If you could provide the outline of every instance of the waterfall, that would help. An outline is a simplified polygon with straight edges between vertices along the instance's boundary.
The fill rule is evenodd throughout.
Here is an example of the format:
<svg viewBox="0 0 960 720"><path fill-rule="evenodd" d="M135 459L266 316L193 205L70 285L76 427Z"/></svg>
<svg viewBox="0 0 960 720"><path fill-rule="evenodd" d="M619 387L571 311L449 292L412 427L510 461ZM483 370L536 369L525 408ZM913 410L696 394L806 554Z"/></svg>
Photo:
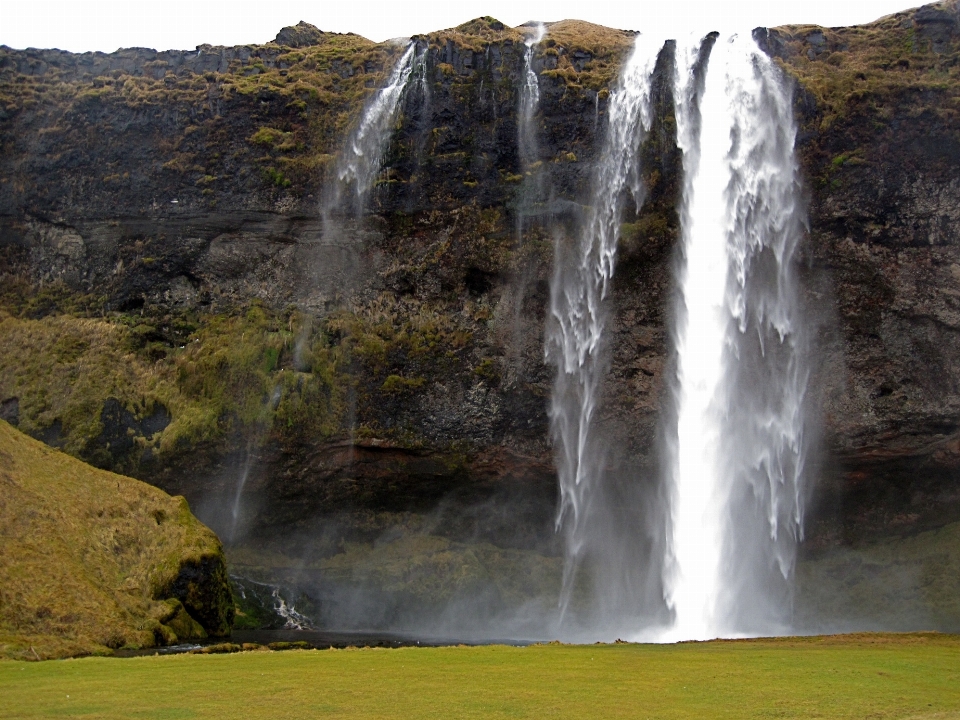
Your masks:
<svg viewBox="0 0 960 720"><path fill-rule="evenodd" d="M426 87L425 62L426 48L411 42L394 68L386 86L378 91L366 105L359 124L347 141L338 159L333 194L328 197L327 210L338 207L343 200L342 193L352 186L354 211L360 214L367 195L374 186L381 169L383 157L395 128L399 112L411 80L415 80L423 91Z"/></svg>
<svg viewBox="0 0 960 720"><path fill-rule="evenodd" d="M604 523L602 503L597 501L602 481L602 451L594 428L598 399L599 385L606 369L604 330L608 315L607 298L614 269L624 190L629 184L638 208L644 200L644 189L637 170L638 152L652 121L651 85L654 68L662 45L640 35L608 104L608 127L594 179L592 203L578 241L569 258L561 241L557 240L554 276L551 283L550 309L546 331L545 358L557 368L550 409L551 431L557 462L561 497L556 523L565 541L565 563L559 613L562 621L569 607L580 564L588 554L603 554L604 548L590 546L601 543L590 530Z"/></svg>
<svg viewBox="0 0 960 720"><path fill-rule="evenodd" d="M518 242L523 243L524 219L536 211L537 206L545 202L548 189L548 183L544 166L540 160L540 149L536 116L540 99L539 79L534 67L534 54L537 46L545 36L546 28L542 23L537 23L533 33L527 36L524 42L525 46L522 83L520 87L517 128L517 142L520 170L524 177L517 196L516 231Z"/></svg>
<svg viewBox="0 0 960 720"><path fill-rule="evenodd" d="M536 47L542 40L546 32L546 28L542 23L538 23L533 34L526 37L525 42L523 81L521 87L518 117L518 147L523 171L527 170L529 166L539 159L539 144L534 120L540 99L539 78L533 67L534 54Z"/></svg>
<svg viewBox="0 0 960 720"><path fill-rule="evenodd" d="M796 544L801 532L801 482L804 460L803 412L807 375L804 365L805 348L793 266L795 250L803 229L790 94L778 69L750 38L734 36L701 47L695 44L678 51L675 90L678 144L683 152L684 187L681 214L683 248L675 329L677 414L676 443L668 474L672 508L664 582L666 603L674 613L671 639L703 639L724 635L783 632L790 610L789 590Z"/></svg>
<svg viewBox="0 0 960 720"><path fill-rule="evenodd" d="M252 464L252 458L250 452L250 444L248 443L246 460L245 460L242 471L239 475L231 515L231 526L228 535L230 543L237 541L237 535L238 525L241 515L241 502L244 489L248 479Z"/></svg>

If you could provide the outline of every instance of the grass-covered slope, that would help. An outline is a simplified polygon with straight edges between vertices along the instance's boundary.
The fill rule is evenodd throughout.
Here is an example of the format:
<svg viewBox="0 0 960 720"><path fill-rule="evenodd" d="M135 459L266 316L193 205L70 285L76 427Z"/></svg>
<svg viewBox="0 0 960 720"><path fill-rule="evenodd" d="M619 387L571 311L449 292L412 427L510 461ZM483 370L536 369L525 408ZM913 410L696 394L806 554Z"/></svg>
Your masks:
<svg viewBox="0 0 960 720"><path fill-rule="evenodd" d="M244 718L609 718L960 718L960 643L956 637L929 635L901 636L867 636L650 645L538 646L523 648L497 646L239 653L231 655L185 655L124 660L92 658L66 663L0 663L0 718L235 718L242 712Z"/></svg>
<svg viewBox="0 0 960 720"><path fill-rule="evenodd" d="M229 633L232 605L220 544L215 535L192 516L185 501L136 480L98 470L22 434L0 420L0 657L36 659L88 653L106 653L112 648L153 645Z"/></svg>
<svg viewBox="0 0 960 720"><path fill-rule="evenodd" d="M897 13L860 26L826 28L810 25L793 25L771 30L765 48L781 59L787 72L798 80L808 100L801 104L801 153L820 202L860 178L884 172L887 165L903 166L905 173L951 172L955 162L960 96L960 11L956 0L949 0Z"/></svg>

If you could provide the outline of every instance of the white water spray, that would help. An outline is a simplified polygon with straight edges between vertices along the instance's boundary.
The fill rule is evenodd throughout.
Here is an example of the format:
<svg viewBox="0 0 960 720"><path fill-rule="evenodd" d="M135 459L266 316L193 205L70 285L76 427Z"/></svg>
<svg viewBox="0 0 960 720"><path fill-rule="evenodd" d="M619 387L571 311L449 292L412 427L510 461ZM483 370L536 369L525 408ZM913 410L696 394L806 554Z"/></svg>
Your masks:
<svg viewBox="0 0 960 720"><path fill-rule="evenodd" d="M310 619L297 611L293 604L288 606L280 591L279 586L272 589L271 596L274 601L274 612L285 620L284 629L307 630L313 629Z"/></svg>
<svg viewBox="0 0 960 720"><path fill-rule="evenodd" d="M638 207L642 204L645 190L637 172L637 154L652 121L651 88L653 73L662 44L641 35L608 104L609 125L595 177L592 206L572 258L566 258L558 241L547 331L546 357L557 369L550 411L552 435L557 459L561 498L556 527L564 533L566 558L560 603L561 619L568 609L580 563L591 550L602 554L603 548L591 548L591 520L597 520L597 497L602 481L602 454L594 428L600 381L605 371L603 336L608 311L606 301L614 269L624 189L629 183Z"/></svg>
<svg viewBox="0 0 960 720"><path fill-rule="evenodd" d="M676 332L678 409L675 456L670 475L672 514L665 575L665 600L675 615L670 639L704 639L724 635L781 632L789 613L789 582L801 521L800 487L803 468L803 405L807 378L792 255L802 231L790 96L777 68L749 37L720 38L707 59L698 44L678 50L676 92L678 143L684 154L683 253Z"/></svg>
<svg viewBox="0 0 960 720"><path fill-rule="evenodd" d="M525 43L523 83L521 87L518 118L518 147L524 171L528 166L537 161L539 144L534 120L540 99L539 78L533 66L535 50L545 35L546 29L542 23L538 23L533 34L526 36Z"/></svg>
<svg viewBox="0 0 960 720"><path fill-rule="evenodd" d="M345 188L352 187L356 211L361 211L367 193L373 188L381 169L384 154L389 144L407 90L413 78L422 89L426 87L425 64L425 47L418 48L417 43L411 42L393 70L386 86L377 92L365 108L359 124L347 142L337 164L335 190L329 206L337 207L341 201L341 194Z"/></svg>

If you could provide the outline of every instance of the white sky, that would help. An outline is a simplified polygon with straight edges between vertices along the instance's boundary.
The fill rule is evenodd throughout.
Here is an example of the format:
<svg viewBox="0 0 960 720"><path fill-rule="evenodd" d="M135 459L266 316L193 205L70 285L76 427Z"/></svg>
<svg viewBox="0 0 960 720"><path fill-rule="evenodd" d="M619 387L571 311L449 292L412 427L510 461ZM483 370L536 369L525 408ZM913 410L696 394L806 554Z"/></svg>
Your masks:
<svg viewBox="0 0 960 720"><path fill-rule="evenodd" d="M487 0L480 2L458 2L454 0L139 0L0 0L0 43L14 48L53 47L76 52L95 50L110 52L120 47L148 47L156 49L194 49L198 44L231 45L262 43L272 40L281 28L304 20L325 31L354 32L377 41L451 27L481 15L492 15L511 27L530 20L551 21L572 18L671 37L697 31L732 29L747 30L757 26L805 23L833 26L863 23L920 4L914 0Z"/></svg>

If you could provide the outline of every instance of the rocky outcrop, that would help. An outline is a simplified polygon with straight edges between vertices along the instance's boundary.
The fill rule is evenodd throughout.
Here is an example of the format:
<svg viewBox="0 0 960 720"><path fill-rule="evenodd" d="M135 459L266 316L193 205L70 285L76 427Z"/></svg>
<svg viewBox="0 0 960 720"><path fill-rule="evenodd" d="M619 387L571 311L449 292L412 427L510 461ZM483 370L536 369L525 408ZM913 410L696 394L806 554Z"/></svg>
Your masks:
<svg viewBox="0 0 960 720"><path fill-rule="evenodd" d="M282 46L296 48L307 47L321 44L324 38L324 33L314 26L301 20L296 26L289 26L282 29L275 38L275 44Z"/></svg>

